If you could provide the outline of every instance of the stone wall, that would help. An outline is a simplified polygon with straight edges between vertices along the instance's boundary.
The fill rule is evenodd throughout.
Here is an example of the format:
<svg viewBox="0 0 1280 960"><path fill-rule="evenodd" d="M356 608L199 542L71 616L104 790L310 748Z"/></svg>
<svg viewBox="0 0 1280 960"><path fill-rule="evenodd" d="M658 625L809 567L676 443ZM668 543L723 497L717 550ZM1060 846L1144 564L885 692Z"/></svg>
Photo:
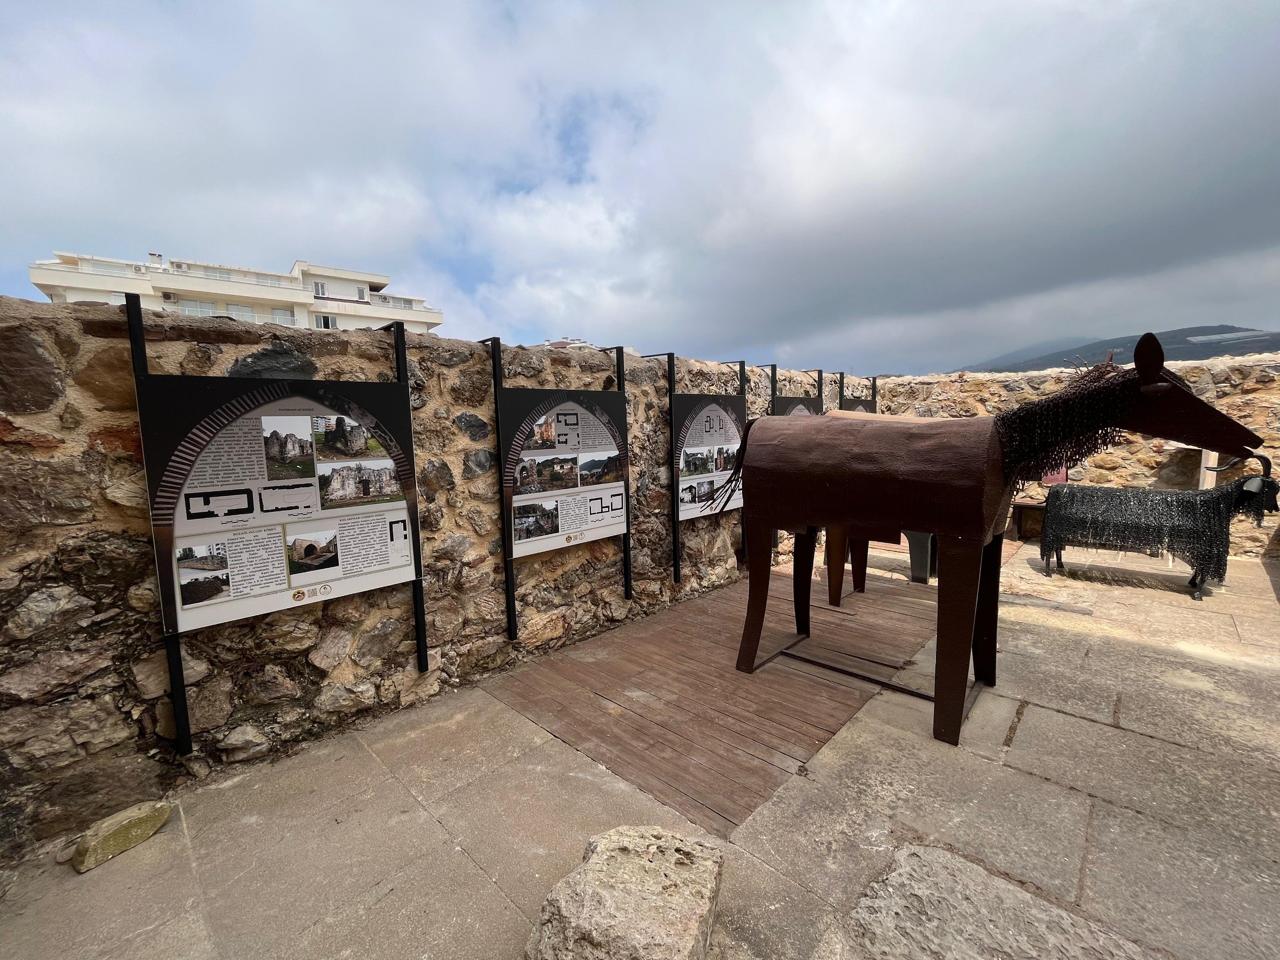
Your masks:
<svg viewBox="0 0 1280 960"><path fill-rule="evenodd" d="M490 358L485 345L428 336L408 338L432 670L421 677L414 666L408 587L392 588L194 633L183 639L196 755L179 763L168 748L174 722L169 708L126 328L121 310L102 306L53 306L0 297L0 584L0 858L138 799L155 796L181 776L203 776L212 764L264 757L370 711L400 707L536 650L556 647L737 578L737 515L685 522L683 584L671 583L665 363L627 356L633 490L633 600L623 596L620 543L616 538L518 560L520 648L506 641ZM149 358L155 373L389 379L394 365L386 333L321 332L156 314L148 316ZM596 389L613 387L613 355L594 351L506 348L508 385ZM680 362L681 390L734 392L737 371L712 363ZM749 407L753 416L766 412L768 374L751 373Z"/></svg>
<svg viewBox="0 0 1280 960"><path fill-rule="evenodd" d="M619 541L602 541L517 560L520 646L506 639L490 359L484 345L429 336L409 337L413 416L432 667L424 676L414 666L408 586L391 588L193 633L183 639L196 753L180 762L168 747L172 734L126 328L118 307L44 305L0 297L0 625L0 860L137 800L154 797L183 777L205 775L214 764L265 757L371 712L402 707L518 658L578 640L737 578L737 515L694 519L682 525L684 583L671 583L665 361L626 357L632 468L634 598L623 597ZM386 333L312 331L152 313L148 318L149 357L156 373L389 380L394 365ZM970 416L1049 391L1062 380L1056 373L1011 376L882 380L886 408L891 411ZM505 374L509 385L595 389L613 387L613 356L591 350L506 349ZM1226 409L1277 439L1276 363L1251 361L1206 370L1194 380ZM1136 441L1107 461L1096 457L1085 470L1090 480L1152 479L1171 459ZM735 392L737 368L682 360L678 388L691 392ZM750 371L748 414L762 415L768 404L768 372ZM811 377L779 370L780 393L811 393ZM827 406L836 404L836 377L823 383Z"/></svg>

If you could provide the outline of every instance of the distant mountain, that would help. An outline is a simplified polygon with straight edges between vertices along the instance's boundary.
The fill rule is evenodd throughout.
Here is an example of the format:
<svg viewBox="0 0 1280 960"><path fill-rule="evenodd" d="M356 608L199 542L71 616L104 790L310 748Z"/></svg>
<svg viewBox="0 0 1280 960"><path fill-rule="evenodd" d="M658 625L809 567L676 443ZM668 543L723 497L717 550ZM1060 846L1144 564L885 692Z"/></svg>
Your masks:
<svg viewBox="0 0 1280 960"><path fill-rule="evenodd" d="M1104 360L1112 353L1115 362L1121 364L1131 363L1133 350L1142 333L1136 333L1086 343L1070 340L1040 344L1000 356L963 368L975 372L1017 372L1095 364ZM1167 360L1202 360L1215 357L1280 351L1280 332L1260 330L1227 325L1208 325L1157 332Z"/></svg>

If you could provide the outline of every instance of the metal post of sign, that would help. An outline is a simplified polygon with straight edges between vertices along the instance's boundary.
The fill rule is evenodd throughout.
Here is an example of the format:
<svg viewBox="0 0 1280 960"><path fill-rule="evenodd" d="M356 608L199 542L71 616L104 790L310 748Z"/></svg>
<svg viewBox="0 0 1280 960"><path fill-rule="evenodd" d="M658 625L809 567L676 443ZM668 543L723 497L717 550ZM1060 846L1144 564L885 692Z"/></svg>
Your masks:
<svg viewBox="0 0 1280 960"><path fill-rule="evenodd" d="M180 640L178 634L166 632L163 637L169 678L169 694L174 720L174 742L177 753L184 756L190 754L193 748ZM125 297L126 312L130 342L132 366L135 384L145 381L149 374L145 342L145 331L139 294L128 293ZM138 402L141 429L142 403Z"/></svg>
<svg viewBox="0 0 1280 960"><path fill-rule="evenodd" d="M878 412L878 378L874 376L871 379L871 399L873 412Z"/></svg>
<svg viewBox="0 0 1280 960"><path fill-rule="evenodd" d="M819 368L815 371L811 370L801 371L811 376L814 376L816 384L816 396L819 401L819 413L823 412L825 405L825 400L823 394L823 370Z"/></svg>
<svg viewBox="0 0 1280 960"><path fill-rule="evenodd" d="M838 375L838 388L837 409L843 409L843 405L845 394L845 374L842 370Z"/></svg>
<svg viewBox="0 0 1280 960"><path fill-rule="evenodd" d="M631 491L627 488L624 492L624 517L626 526L623 538L624 596L629 601L633 595L632 582L632 548L630 524L631 514ZM625 350L622 345L614 347L617 390L625 396ZM624 408L624 428L629 420L629 412ZM626 429L624 438L629 446L629 430ZM630 451L626 450L626 454L629 462Z"/></svg>
<svg viewBox="0 0 1280 960"><path fill-rule="evenodd" d="M426 673L429 668L429 651L427 639L425 596L422 575L419 518L415 511L409 515L411 548L415 574L411 587L414 611L416 659L419 672ZM380 328L391 331L393 336L397 381L408 391L410 383L405 328L403 321L395 321Z"/></svg>
<svg viewBox="0 0 1280 960"><path fill-rule="evenodd" d="M501 417L501 395L504 381L501 340L497 336L480 341L489 345L491 354L494 391L494 408L495 442L499 468L499 497L502 528L506 614L508 639L514 644L518 641L518 621L516 607L516 580L512 520L509 501L503 489L505 470L503 459Z"/></svg>

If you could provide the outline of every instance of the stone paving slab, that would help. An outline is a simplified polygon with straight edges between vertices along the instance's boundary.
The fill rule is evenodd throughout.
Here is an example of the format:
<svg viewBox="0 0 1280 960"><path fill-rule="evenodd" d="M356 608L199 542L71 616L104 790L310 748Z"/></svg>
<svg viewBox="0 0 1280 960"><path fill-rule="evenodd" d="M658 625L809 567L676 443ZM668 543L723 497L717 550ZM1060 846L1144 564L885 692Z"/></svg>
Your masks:
<svg viewBox="0 0 1280 960"><path fill-rule="evenodd" d="M1159 823L1149 818L1098 800L1091 820L1089 857L1083 885L1082 908L1123 935L1165 949L1182 960L1274 960L1280 947L1280 868L1275 859L1262 857L1224 841L1222 836Z"/></svg>
<svg viewBox="0 0 1280 960"><path fill-rule="evenodd" d="M732 835L733 841L835 904L846 903L882 866L894 843L917 837L944 844L1068 902L1076 897L1088 809L1087 799L1078 792L1005 767L967 749L942 744L928 735L928 712L915 712L917 728L908 733L900 722L916 710L908 702L879 708L880 694L808 763L813 785L786 785ZM896 726L875 719L880 709L892 709Z"/></svg>
<svg viewBox="0 0 1280 960"><path fill-rule="evenodd" d="M808 957L816 948L831 909L829 904L738 847L725 844L725 863L709 957L713 960L763 960L767 958Z"/></svg>
<svg viewBox="0 0 1280 960"><path fill-rule="evenodd" d="M191 953L208 955L207 931L202 930L198 910L200 894L180 819L174 816L164 828L147 841L82 876L74 873L69 864L55 864L51 858L26 865L14 887L0 904L0 956L22 960L41 958L91 958L128 955L154 956L180 928L192 936ZM196 919L184 925L177 922L194 912Z"/></svg>
<svg viewBox="0 0 1280 960"><path fill-rule="evenodd" d="M423 802L431 802L551 739L551 735L476 686L450 693L423 705L400 712L357 732L358 738L379 761Z"/></svg>
<svg viewBox="0 0 1280 960"><path fill-rule="evenodd" d="M558 740L550 740L429 805L443 826L531 921L536 919L540 906L552 886L581 862L587 839L619 825L655 825L703 840L712 839L678 813L646 795L589 758Z"/></svg>
<svg viewBox="0 0 1280 960"><path fill-rule="evenodd" d="M1032 706L1026 710L1004 760L1009 765L1128 808L1138 810L1170 823L1212 832L1280 857L1280 772L1266 766L1228 759L1128 731Z"/></svg>
<svg viewBox="0 0 1280 960"><path fill-rule="evenodd" d="M1056 960L1154 960L1153 954L1094 923L1048 903L954 855L936 848L909 846L896 853L891 873L871 886L847 917L831 926L812 960L990 960L994 958L1052 958Z"/></svg>
<svg viewBox="0 0 1280 960"><path fill-rule="evenodd" d="M1228 658L1215 648L1193 651L1185 646L1175 650L1154 650L1147 648L1100 646L1092 659L1092 671L1112 677L1122 690L1116 720L1120 726L1214 753L1234 755L1247 762L1260 762L1280 767L1280 713L1275 702L1280 683L1280 658L1260 650L1243 650Z"/></svg>
<svg viewBox="0 0 1280 960"><path fill-rule="evenodd" d="M363 794L345 800L311 817L298 819L274 844L264 846L237 844L237 855L220 858L215 867L203 863L208 845L192 845L195 866L204 894L205 917L220 949L238 958L268 958L283 954L312 926L344 912L373 888L417 861L440 860L450 838L407 790L393 780L385 780Z"/></svg>
<svg viewBox="0 0 1280 960"><path fill-rule="evenodd" d="M356 960L367 957L379 960L418 960L438 957L453 960L493 960L521 958L532 924L460 847L449 840L409 863L405 868L370 885L342 911L316 922L280 954L263 954L277 960ZM249 956L230 954L238 960L249 960Z"/></svg>

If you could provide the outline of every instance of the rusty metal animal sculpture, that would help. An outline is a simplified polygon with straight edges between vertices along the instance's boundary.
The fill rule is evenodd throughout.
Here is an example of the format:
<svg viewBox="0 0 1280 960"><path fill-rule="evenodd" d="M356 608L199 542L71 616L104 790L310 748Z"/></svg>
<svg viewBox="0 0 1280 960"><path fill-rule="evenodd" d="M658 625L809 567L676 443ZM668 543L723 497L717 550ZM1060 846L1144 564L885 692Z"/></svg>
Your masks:
<svg viewBox="0 0 1280 960"><path fill-rule="evenodd" d="M1193 571L1189 584L1194 599L1202 600L1202 589L1207 579L1223 582L1227 574L1231 518L1245 513L1261 527L1264 513L1280 510L1276 500L1280 485L1271 476L1271 461L1266 456L1256 455L1262 467L1262 476L1243 477L1221 487L1202 490L1163 490L1060 484L1051 487L1047 498L1040 550L1047 575L1052 575L1051 558L1055 556L1058 570L1063 570L1062 549L1072 546L1166 552L1190 565ZM1210 470L1219 471L1235 465L1236 461Z"/></svg>
<svg viewBox="0 0 1280 960"><path fill-rule="evenodd" d="M995 685L996 638L1002 533L1012 495L1020 483L1077 462L1117 440L1123 430L1149 434L1238 457L1250 456L1263 439L1194 395L1183 380L1164 368L1163 350L1155 336L1147 333L1135 348L1135 366L1127 369L1108 362L1086 370L1056 394L994 417L935 419L857 415L845 417L765 417L750 423L737 469L744 494L743 524L749 574L749 600L736 668L754 672L767 601L773 531L797 530L793 577L797 634L808 635L812 566L818 528L842 527L859 540L896 539L900 530L932 532L939 537L939 576L933 733L936 738L957 744L966 705L969 658L979 684Z"/></svg>

